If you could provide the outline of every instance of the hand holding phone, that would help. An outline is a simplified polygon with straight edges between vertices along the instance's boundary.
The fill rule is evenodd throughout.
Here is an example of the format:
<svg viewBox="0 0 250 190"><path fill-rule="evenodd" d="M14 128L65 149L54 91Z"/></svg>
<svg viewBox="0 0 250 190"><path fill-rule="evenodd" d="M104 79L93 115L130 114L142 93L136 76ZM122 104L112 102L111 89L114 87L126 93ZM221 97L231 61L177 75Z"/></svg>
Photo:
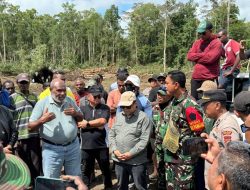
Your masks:
<svg viewBox="0 0 250 190"><path fill-rule="evenodd" d="M55 178L47 178L43 176L38 176L36 179L35 189L38 190L52 190L50 189L57 190L66 190L66 188L71 187L75 189L77 189L77 185L75 184L73 180L66 180Z"/></svg>
<svg viewBox="0 0 250 190"><path fill-rule="evenodd" d="M208 151L208 147L207 143L206 143L204 138L200 137L192 137L194 138L189 138L184 141L183 144L183 154L185 155L189 155L193 157L195 156L199 156L203 153L206 153Z"/></svg>

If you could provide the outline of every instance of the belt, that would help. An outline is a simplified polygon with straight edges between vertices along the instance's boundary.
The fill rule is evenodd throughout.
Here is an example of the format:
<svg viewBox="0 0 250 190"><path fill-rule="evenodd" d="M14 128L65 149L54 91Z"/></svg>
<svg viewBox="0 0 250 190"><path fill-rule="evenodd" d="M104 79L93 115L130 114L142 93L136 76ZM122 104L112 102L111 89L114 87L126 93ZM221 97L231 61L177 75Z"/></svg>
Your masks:
<svg viewBox="0 0 250 190"><path fill-rule="evenodd" d="M77 137L76 136L73 140L67 143L63 144L54 143L50 141L43 138L42 139L43 142L53 145L58 146L67 146L71 144L75 141Z"/></svg>

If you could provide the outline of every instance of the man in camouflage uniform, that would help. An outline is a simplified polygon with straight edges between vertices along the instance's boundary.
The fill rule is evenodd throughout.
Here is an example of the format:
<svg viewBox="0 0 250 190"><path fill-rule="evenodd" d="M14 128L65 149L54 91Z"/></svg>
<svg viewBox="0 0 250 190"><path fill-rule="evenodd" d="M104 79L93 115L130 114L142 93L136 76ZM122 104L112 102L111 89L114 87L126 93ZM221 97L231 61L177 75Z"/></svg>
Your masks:
<svg viewBox="0 0 250 190"><path fill-rule="evenodd" d="M167 93L173 96L173 99L169 106L164 110L164 115L162 119L162 122L158 123L156 131L156 149L158 165L159 168L163 168L163 164L165 164L166 186L166 190L178 190L195 189L194 180L194 166L199 158L188 156L183 155L183 149L182 144L187 138L194 137L198 136L203 129L204 129L204 125L202 117L202 109L187 92L185 87L186 79L185 74L180 71L172 71L167 74L166 83Z"/></svg>

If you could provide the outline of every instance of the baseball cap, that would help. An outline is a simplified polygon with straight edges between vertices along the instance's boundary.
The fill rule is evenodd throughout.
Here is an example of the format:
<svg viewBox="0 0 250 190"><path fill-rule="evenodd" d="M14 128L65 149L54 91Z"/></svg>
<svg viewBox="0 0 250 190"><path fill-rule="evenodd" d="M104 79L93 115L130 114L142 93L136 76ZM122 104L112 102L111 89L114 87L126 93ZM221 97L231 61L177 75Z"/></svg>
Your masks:
<svg viewBox="0 0 250 190"><path fill-rule="evenodd" d="M217 84L215 82L208 80L207 80L203 82L200 88L197 89L197 91L204 91L202 92L206 91L211 90L216 90L217 88Z"/></svg>
<svg viewBox="0 0 250 190"><path fill-rule="evenodd" d="M97 85L95 85L91 86L88 90L88 92L92 94L94 96L101 95L102 93L102 92L101 88Z"/></svg>
<svg viewBox="0 0 250 190"><path fill-rule="evenodd" d="M227 96L224 90L222 89L218 89L216 90L212 90L204 91L203 95L201 99L200 101L199 99L199 103L201 103L203 105L209 102L213 101L226 102L227 100Z"/></svg>
<svg viewBox="0 0 250 190"><path fill-rule="evenodd" d="M198 33L202 33L206 31L207 30L211 30L213 27L212 23L208 21L204 20L203 22L202 20L198 26L197 31Z"/></svg>
<svg viewBox="0 0 250 190"><path fill-rule="evenodd" d="M161 86L157 92L159 94L165 96L167 95L167 91L165 86Z"/></svg>
<svg viewBox="0 0 250 190"><path fill-rule="evenodd" d="M238 94L236 96L234 100L234 108L236 111L245 112L250 110L250 91L243 91Z"/></svg>
<svg viewBox="0 0 250 190"><path fill-rule="evenodd" d="M17 82L25 81L29 82L30 80L30 78L28 74L26 73L22 73L18 75L17 76L16 78Z"/></svg>
<svg viewBox="0 0 250 190"><path fill-rule="evenodd" d="M126 84L129 80L132 84L133 83L134 86L140 87L140 80L138 76L136 75L129 75L126 81L125 82Z"/></svg>
<svg viewBox="0 0 250 190"><path fill-rule="evenodd" d="M134 92L130 91L125 91L127 92L122 93L119 104L119 106L131 106L134 101L136 100L136 96Z"/></svg>
<svg viewBox="0 0 250 190"><path fill-rule="evenodd" d="M25 189L29 187L31 180L30 172L26 164L18 157L11 154L5 154L3 151L3 147L1 143L0 145L0 190L4 190Z"/></svg>
<svg viewBox="0 0 250 190"><path fill-rule="evenodd" d="M166 79L164 78L166 78L166 74L164 73L160 73L157 78L157 79L162 78Z"/></svg>
<svg viewBox="0 0 250 190"><path fill-rule="evenodd" d="M151 82L152 80L157 81L158 75L154 74L148 79L148 82Z"/></svg>

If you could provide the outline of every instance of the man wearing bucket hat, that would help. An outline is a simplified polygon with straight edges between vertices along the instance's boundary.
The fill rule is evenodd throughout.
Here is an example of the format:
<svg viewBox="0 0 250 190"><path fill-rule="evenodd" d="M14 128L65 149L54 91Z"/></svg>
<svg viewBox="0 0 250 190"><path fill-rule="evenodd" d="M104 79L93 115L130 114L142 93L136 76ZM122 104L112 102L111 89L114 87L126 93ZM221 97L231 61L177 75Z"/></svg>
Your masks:
<svg viewBox="0 0 250 190"><path fill-rule="evenodd" d="M137 106L136 96L134 92L129 91L122 93L119 105L123 111L117 115L116 121L114 125L111 129L109 135L109 139L110 145L112 152L112 157L115 163L115 169L118 180L118 190L128 189L129 179L130 173L133 177L136 188L143 190L147 189L146 173L147 153L147 144L149 143L150 133L151 135L152 124L150 120L145 113L139 110Z"/></svg>
<svg viewBox="0 0 250 190"><path fill-rule="evenodd" d="M201 21L197 29L199 39L194 42L191 49L189 51L187 55L187 59L192 62L194 63L194 67L192 75L191 84L191 95L196 99L198 99L198 95L197 90L202 84L205 80L216 80L219 75L219 63L222 52L222 45L220 41L217 37L217 36L212 33L213 26L211 22L207 21Z"/></svg>
<svg viewBox="0 0 250 190"><path fill-rule="evenodd" d="M4 154L2 144L0 144L0 189L3 190L21 190L26 189L29 187L31 180L30 174L29 170L27 166L19 157L9 154Z"/></svg>

